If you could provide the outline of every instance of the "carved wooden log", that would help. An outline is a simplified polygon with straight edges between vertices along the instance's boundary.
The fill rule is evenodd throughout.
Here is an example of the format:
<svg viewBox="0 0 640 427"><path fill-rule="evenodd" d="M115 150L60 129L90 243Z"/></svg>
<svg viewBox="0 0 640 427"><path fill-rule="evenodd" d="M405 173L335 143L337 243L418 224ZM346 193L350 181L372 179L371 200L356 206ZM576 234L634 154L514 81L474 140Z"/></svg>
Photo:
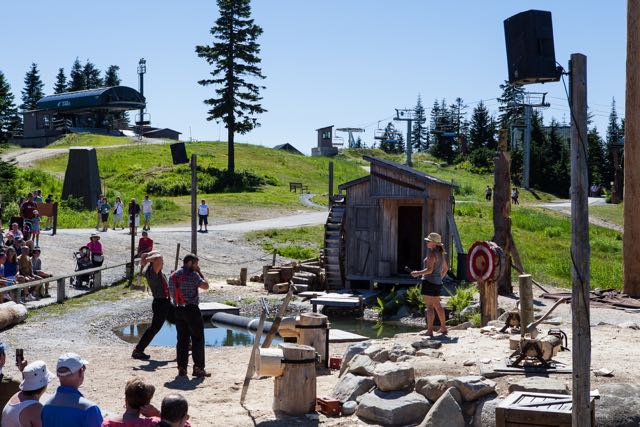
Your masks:
<svg viewBox="0 0 640 427"><path fill-rule="evenodd" d="M315 350L313 347L295 344L283 343L279 345L283 352L284 370L282 376L276 377L274 381L274 393L273 410L277 412L282 412L290 415L299 416L315 411L316 399L316 381Z"/></svg>

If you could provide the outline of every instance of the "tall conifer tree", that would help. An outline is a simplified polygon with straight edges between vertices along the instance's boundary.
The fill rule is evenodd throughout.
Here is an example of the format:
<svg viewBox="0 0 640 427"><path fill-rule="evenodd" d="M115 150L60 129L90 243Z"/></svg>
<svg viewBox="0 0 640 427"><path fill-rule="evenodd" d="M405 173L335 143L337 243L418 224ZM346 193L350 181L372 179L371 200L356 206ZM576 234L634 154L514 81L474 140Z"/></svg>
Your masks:
<svg viewBox="0 0 640 427"><path fill-rule="evenodd" d="M71 68L70 73L68 84L68 91L71 92L78 91L86 89L86 84L85 77L83 72L83 68L78 58L77 57Z"/></svg>
<svg viewBox="0 0 640 427"><path fill-rule="evenodd" d="M86 89L91 89L98 88L103 86L103 80L101 77L101 71L88 59L84 66L82 71L84 78Z"/></svg>
<svg viewBox="0 0 640 427"><path fill-rule="evenodd" d="M420 152L425 151L429 148L428 130L426 126L426 116L424 107L421 100L421 96L418 95L417 105L414 108L414 119L411 137L413 149Z"/></svg>
<svg viewBox="0 0 640 427"><path fill-rule="evenodd" d="M120 67L116 65L110 65L105 73L104 82L104 86L107 87L119 86L121 84L121 80L119 76L119 71Z"/></svg>
<svg viewBox="0 0 640 427"><path fill-rule="evenodd" d="M616 149L615 145L619 144L624 134L617 112L615 99L612 99L610 115L606 133L605 160L603 166L603 176L605 184L608 186L614 179L615 168L614 163L614 150Z"/></svg>
<svg viewBox="0 0 640 427"><path fill-rule="evenodd" d="M0 144L7 143L12 136L20 132L21 128L21 122L18 110L15 104L15 99L10 86L3 72L0 70Z"/></svg>
<svg viewBox="0 0 640 427"><path fill-rule="evenodd" d="M210 32L214 39L213 44L196 46L196 54L214 67L210 78L197 81L202 86L216 85L215 97L203 101L212 108L208 112L207 120L222 120L227 128L228 142L228 173L235 173L234 137L236 133L245 134L260 125L255 116L266 111L260 103L261 99L260 92L265 87L254 83L248 79L261 80L265 78L259 66L261 60L259 56L260 46L257 41L263 31L261 27L255 24L251 16L250 0L217 0L220 16L216 21Z"/></svg>
<svg viewBox="0 0 640 427"><path fill-rule="evenodd" d="M56 76L56 81L54 85L54 93L57 94L63 93L67 91L67 79L64 70L64 68L59 68L58 74Z"/></svg>
<svg viewBox="0 0 640 427"><path fill-rule="evenodd" d="M26 74L24 80L24 87L22 91L22 103L19 108L24 111L28 111L36 109L37 101L41 99L44 95L44 84L41 79L38 71L37 64L32 63L30 69Z"/></svg>

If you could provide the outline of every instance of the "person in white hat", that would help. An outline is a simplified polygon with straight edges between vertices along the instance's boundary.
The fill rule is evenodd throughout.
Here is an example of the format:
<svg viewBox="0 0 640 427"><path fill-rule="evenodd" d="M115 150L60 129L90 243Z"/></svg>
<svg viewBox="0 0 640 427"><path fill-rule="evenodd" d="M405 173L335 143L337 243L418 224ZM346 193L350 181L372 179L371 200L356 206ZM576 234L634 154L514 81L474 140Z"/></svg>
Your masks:
<svg viewBox="0 0 640 427"><path fill-rule="evenodd" d="M88 362L75 353L66 353L58 359L56 372L60 383L55 395L44 404L42 411L42 421L45 427L98 427L102 425L103 419L100 409L97 404L85 398L79 390L84 381L86 367Z"/></svg>
<svg viewBox="0 0 640 427"><path fill-rule="evenodd" d="M425 269L411 272L412 277L422 276L421 289L426 307L425 314L427 327L426 336L433 336L433 326L435 318L434 311L437 313L440 323L440 327L439 332L443 334L447 333L445 314L442 306L440 302L440 296L442 288L442 280L447 273L449 268L441 237L438 233L431 233L424 239L427 245L427 256L424 260Z"/></svg>
<svg viewBox="0 0 640 427"><path fill-rule="evenodd" d="M20 391L13 395L2 411L2 427L41 426L41 413L43 407L39 400L46 390L48 385L54 377L43 361L36 361L27 365L22 371L23 381L19 384Z"/></svg>

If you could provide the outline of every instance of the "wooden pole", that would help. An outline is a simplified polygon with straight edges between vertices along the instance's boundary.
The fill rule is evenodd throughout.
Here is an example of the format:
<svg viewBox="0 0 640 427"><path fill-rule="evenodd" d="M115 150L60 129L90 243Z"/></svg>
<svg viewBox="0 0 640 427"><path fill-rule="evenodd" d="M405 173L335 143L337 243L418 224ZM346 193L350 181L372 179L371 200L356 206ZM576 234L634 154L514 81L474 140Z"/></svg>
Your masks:
<svg viewBox="0 0 640 427"><path fill-rule="evenodd" d="M191 160L191 253L197 256L197 172L197 155L192 153Z"/></svg>
<svg viewBox="0 0 640 427"><path fill-rule="evenodd" d="M511 212L511 194L510 157L507 152L508 134L508 129L501 129L499 146L494 158L494 178L493 213L494 235L492 241L494 242L504 250L507 262L504 275L498 279L498 293L501 295L510 295L514 292L511 280L511 220L510 216Z"/></svg>
<svg viewBox="0 0 640 427"><path fill-rule="evenodd" d="M525 274L519 275L519 296L520 318L520 323L521 337L523 338L527 331L525 327L534 322L533 298L532 281L531 275ZM534 330L531 333L531 338L535 338L537 334Z"/></svg>
<svg viewBox="0 0 640 427"><path fill-rule="evenodd" d="M289 290L281 305L269 331L262 345L262 348L269 348L275 335L278 331L283 317L286 312L287 307L293 296L293 286L290 281Z"/></svg>
<svg viewBox="0 0 640 427"><path fill-rule="evenodd" d="M268 315L268 311L263 307L256 332L255 339L253 346L242 389L240 403L244 404L245 399L249 384L252 377L255 371L255 361L256 357L259 357L258 353L258 349L260 345L260 341L266 317Z"/></svg>
<svg viewBox="0 0 640 427"><path fill-rule="evenodd" d="M247 267L242 267L240 271L240 282L242 286L246 286L247 284L247 278L248 272Z"/></svg>
<svg viewBox="0 0 640 427"><path fill-rule="evenodd" d="M573 386L572 427L587 427L591 426L590 388L591 343L589 313L590 269L589 221L588 212L587 119L587 57L582 54L572 54L570 65L571 106L572 114L571 139L571 212L572 223L571 228L572 292L572 332Z"/></svg>
<svg viewBox="0 0 640 427"><path fill-rule="evenodd" d="M57 231L58 203L56 202L54 203L53 204L53 219L52 232L52 236L56 235Z"/></svg>
<svg viewBox="0 0 640 427"><path fill-rule="evenodd" d="M481 315L481 325L486 326L490 320L497 320L498 296L497 283L494 281L478 281L480 303Z"/></svg>
<svg viewBox="0 0 640 427"><path fill-rule="evenodd" d="M332 204L334 185L334 164L331 160L331 162L329 162L329 174L328 201L328 205L329 209L331 208Z"/></svg>
<svg viewBox="0 0 640 427"><path fill-rule="evenodd" d="M131 215L130 232L131 237L130 242L130 262L128 272L128 286L131 287L133 283L134 274L135 246L135 229L136 231L135 222L135 215Z"/></svg>
<svg viewBox="0 0 640 427"><path fill-rule="evenodd" d="M627 0L627 48L626 81L625 124L624 162L624 230L623 245L624 267L624 292L633 297L640 297L640 213L638 209L640 201L640 171L637 167L640 163L640 119L637 114L640 109L640 39L640 3L636 0Z"/></svg>
<svg viewBox="0 0 640 427"><path fill-rule="evenodd" d="M179 259L181 243L177 243L175 260L174 269L175 272L178 268Z"/></svg>

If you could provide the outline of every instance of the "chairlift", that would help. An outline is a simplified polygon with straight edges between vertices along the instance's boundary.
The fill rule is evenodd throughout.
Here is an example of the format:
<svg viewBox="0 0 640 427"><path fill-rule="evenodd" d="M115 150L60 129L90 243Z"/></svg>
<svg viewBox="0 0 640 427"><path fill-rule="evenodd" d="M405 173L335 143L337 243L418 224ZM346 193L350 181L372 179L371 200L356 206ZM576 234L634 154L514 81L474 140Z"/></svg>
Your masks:
<svg viewBox="0 0 640 427"><path fill-rule="evenodd" d="M337 146L343 146L344 144L344 139L342 136L334 135L332 143L332 145Z"/></svg>

